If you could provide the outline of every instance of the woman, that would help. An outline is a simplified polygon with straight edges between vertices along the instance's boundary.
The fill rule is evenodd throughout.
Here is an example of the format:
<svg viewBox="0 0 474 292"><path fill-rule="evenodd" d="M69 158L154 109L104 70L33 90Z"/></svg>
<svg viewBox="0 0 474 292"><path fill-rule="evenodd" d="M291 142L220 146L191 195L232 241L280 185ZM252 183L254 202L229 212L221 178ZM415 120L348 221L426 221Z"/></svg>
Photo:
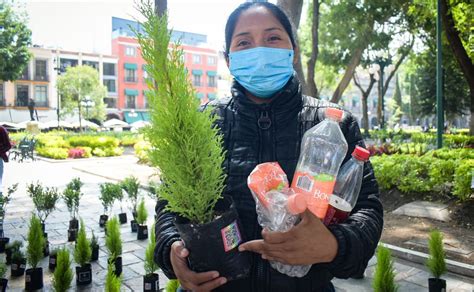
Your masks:
<svg viewBox="0 0 474 292"><path fill-rule="evenodd" d="M230 15L226 27L226 46L227 62L235 81L231 89L232 97L227 100L219 101L212 105L219 118L217 122L223 133L226 152L225 168L227 177L225 193L232 196L237 206L246 238L250 241L240 246L241 251L252 251L252 265L250 278L228 282L216 272L196 273L188 269L186 257L190 254L184 247L173 224L173 215L164 211L165 202L157 202L157 246L155 252L156 260L166 275L171 278L177 277L184 289L195 291L209 291L213 289L220 291L335 291L330 281L333 277L346 278L362 274L378 243L383 225L383 212L378 196L378 188L370 162L366 163L362 188L356 207L345 223L326 227L309 212L303 214L301 223L288 232L263 232L257 221L254 201L246 183L247 177L257 164L277 160L291 181L299 156L300 142L305 131L320 122L324 108L338 106L302 95L298 79L293 73L293 65L296 61L297 51L290 23L285 14L275 5L268 3L244 3ZM340 125L349 146L346 162L356 145L364 145L357 122L347 111ZM304 278L291 278L272 269L267 260L277 260L286 264L313 265L309 273Z"/></svg>

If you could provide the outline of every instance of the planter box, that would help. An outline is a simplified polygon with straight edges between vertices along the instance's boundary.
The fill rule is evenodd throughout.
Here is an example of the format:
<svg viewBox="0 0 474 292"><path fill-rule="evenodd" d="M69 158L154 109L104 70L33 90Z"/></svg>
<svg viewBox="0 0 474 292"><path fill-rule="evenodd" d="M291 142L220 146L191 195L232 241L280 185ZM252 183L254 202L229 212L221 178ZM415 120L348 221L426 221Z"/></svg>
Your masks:
<svg viewBox="0 0 474 292"><path fill-rule="evenodd" d="M125 213L121 213L117 216L119 216L119 220L120 224L124 224L127 223L127 214Z"/></svg>
<svg viewBox="0 0 474 292"><path fill-rule="evenodd" d="M148 232L147 225L138 225L137 238L137 240L144 240L148 238Z"/></svg>
<svg viewBox="0 0 474 292"><path fill-rule="evenodd" d="M159 290L159 278L158 274L154 273L150 274L143 276L143 291L149 291L158 292Z"/></svg>
<svg viewBox="0 0 474 292"><path fill-rule="evenodd" d="M79 230L75 229L68 229L68 242L72 242L76 241L77 235L77 231Z"/></svg>
<svg viewBox="0 0 474 292"><path fill-rule="evenodd" d="M0 240L0 253L6 252L5 251L5 247L9 242L10 239L7 237L1 237Z"/></svg>
<svg viewBox="0 0 474 292"><path fill-rule="evenodd" d="M91 258L91 262L97 261L99 256L99 246L95 247L92 248Z"/></svg>
<svg viewBox="0 0 474 292"><path fill-rule="evenodd" d="M37 290L43 288L43 272L42 268L36 268L32 269L27 269L25 273L25 290L28 291L32 291Z"/></svg>
<svg viewBox="0 0 474 292"><path fill-rule="evenodd" d="M138 228L138 225L136 220L132 220L130 221L131 225L131 231L132 233L137 232Z"/></svg>
<svg viewBox="0 0 474 292"><path fill-rule="evenodd" d="M114 274L118 277L122 274L122 257L119 256L114 260L111 258L108 259L108 262L113 264L115 268Z"/></svg>
<svg viewBox="0 0 474 292"><path fill-rule="evenodd" d="M86 266L80 267L76 267L76 284L79 286L87 285L91 283L92 281L92 276L91 265L89 264L84 265Z"/></svg>
<svg viewBox="0 0 474 292"><path fill-rule="evenodd" d="M99 223L100 227L104 227L108 219L108 216L106 215L101 215L99 221Z"/></svg>
<svg viewBox="0 0 474 292"><path fill-rule="evenodd" d="M77 219L73 219L69 221L69 229L77 229L75 230L79 229L79 221Z"/></svg>
<svg viewBox="0 0 474 292"><path fill-rule="evenodd" d="M446 281L443 279L433 278L429 278L428 280L429 288L429 292L446 292Z"/></svg>
<svg viewBox="0 0 474 292"><path fill-rule="evenodd" d="M26 263L26 259L23 259L19 261L12 261L11 266L11 275L12 277L16 277L23 276L24 272L25 274Z"/></svg>
<svg viewBox="0 0 474 292"><path fill-rule="evenodd" d="M57 254L50 254L49 258L48 267L50 271L54 272L55 269L57 264Z"/></svg>

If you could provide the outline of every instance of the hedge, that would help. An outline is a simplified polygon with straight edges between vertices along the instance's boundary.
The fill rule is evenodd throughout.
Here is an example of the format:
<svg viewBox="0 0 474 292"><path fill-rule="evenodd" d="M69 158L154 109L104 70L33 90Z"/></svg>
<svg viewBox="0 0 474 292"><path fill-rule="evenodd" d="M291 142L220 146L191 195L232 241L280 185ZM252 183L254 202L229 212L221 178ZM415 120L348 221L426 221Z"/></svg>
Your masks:
<svg viewBox="0 0 474 292"><path fill-rule="evenodd" d="M45 147L40 147L36 148L38 155L49 158L56 159L64 159L68 158L68 149L64 148L52 147L49 148Z"/></svg>

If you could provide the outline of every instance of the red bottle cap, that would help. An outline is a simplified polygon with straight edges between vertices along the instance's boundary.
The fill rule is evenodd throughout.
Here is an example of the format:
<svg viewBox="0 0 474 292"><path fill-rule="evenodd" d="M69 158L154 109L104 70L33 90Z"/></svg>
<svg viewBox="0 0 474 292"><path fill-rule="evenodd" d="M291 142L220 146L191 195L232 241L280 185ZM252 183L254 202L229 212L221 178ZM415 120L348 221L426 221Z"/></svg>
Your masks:
<svg viewBox="0 0 474 292"><path fill-rule="evenodd" d="M343 115L343 111L336 108L327 108L325 112L326 118L331 118L339 122L340 121L342 120Z"/></svg>
<svg viewBox="0 0 474 292"><path fill-rule="evenodd" d="M307 206L306 199L304 195L300 193L297 193L292 195L288 198L287 205L288 210L291 214L296 215L302 213L306 210Z"/></svg>
<svg viewBox="0 0 474 292"><path fill-rule="evenodd" d="M368 160L370 156L370 152L366 149L362 147L358 146L357 145L354 151L353 150L352 156L356 159L362 161L366 161Z"/></svg>

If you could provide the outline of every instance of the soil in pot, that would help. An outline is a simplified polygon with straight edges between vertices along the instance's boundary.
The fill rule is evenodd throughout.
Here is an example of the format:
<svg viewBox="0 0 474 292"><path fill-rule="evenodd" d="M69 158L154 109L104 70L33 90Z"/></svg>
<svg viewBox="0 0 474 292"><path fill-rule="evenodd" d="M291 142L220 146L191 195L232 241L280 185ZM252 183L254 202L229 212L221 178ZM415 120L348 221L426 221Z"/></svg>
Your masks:
<svg viewBox="0 0 474 292"><path fill-rule="evenodd" d="M154 273L150 274L148 274L144 276L143 277L143 291L149 291L158 292L159 290L159 278L158 274Z"/></svg>
<svg viewBox="0 0 474 292"><path fill-rule="evenodd" d="M97 261L99 256L99 246L94 246L96 247L92 247L91 260L91 262Z"/></svg>
<svg viewBox="0 0 474 292"><path fill-rule="evenodd" d="M92 281L92 275L91 266L90 264L86 264L82 267L76 267L76 284L79 286L87 285L91 283Z"/></svg>
<svg viewBox="0 0 474 292"><path fill-rule="evenodd" d="M122 271L122 257L118 257L114 260L111 258L109 258L108 262L111 263L113 263L115 268L115 274L118 278L121 275Z"/></svg>
<svg viewBox="0 0 474 292"><path fill-rule="evenodd" d="M5 247L9 242L10 239L7 237L1 237L0 240L0 253L6 252L5 251Z"/></svg>
<svg viewBox="0 0 474 292"><path fill-rule="evenodd" d="M106 215L100 215L99 223L100 227L104 227L108 219L108 216Z"/></svg>
<svg viewBox="0 0 474 292"><path fill-rule="evenodd" d="M143 240L148 238L148 232L147 225L138 225L137 235L137 239L139 240Z"/></svg>
<svg viewBox="0 0 474 292"><path fill-rule="evenodd" d="M203 272L213 270L218 271L221 276L226 277L229 281L244 278L248 276L250 269L250 256L248 252L238 252L238 246L245 241L240 230L242 230L237 211L230 197L218 201L215 210L217 216L214 221L204 224L190 224L185 218L177 217L175 224L186 247L189 251L189 255L188 259L191 269L196 272Z"/></svg>
<svg viewBox="0 0 474 292"><path fill-rule="evenodd" d="M2 278L0 278L0 292L5 292L8 284L8 279Z"/></svg>
<svg viewBox="0 0 474 292"><path fill-rule="evenodd" d="M138 225L136 220L132 220L130 221L131 225L131 231L132 233L137 232L138 228Z"/></svg>
<svg viewBox="0 0 474 292"><path fill-rule="evenodd" d="M76 241L77 235L77 229L68 229L68 242L72 242Z"/></svg>
<svg viewBox="0 0 474 292"><path fill-rule="evenodd" d="M124 224L127 223L127 214L125 213L121 213L117 216L119 216L119 220L120 224Z"/></svg>
<svg viewBox="0 0 474 292"><path fill-rule="evenodd" d="M21 261L12 261L11 266L11 276L13 277L17 277L21 276L25 273L26 263L26 259L22 259Z"/></svg>
<svg viewBox="0 0 474 292"><path fill-rule="evenodd" d="M57 260L57 254L50 254L49 257L48 267L50 271L54 272L55 268L56 268Z"/></svg>
<svg viewBox="0 0 474 292"><path fill-rule="evenodd" d="M25 273L25 289L26 291L30 291L37 290L43 288L43 272L42 268L36 268L32 269L27 269Z"/></svg>
<svg viewBox="0 0 474 292"><path fill-rule="evenodd" d="M429 288L429 292L446 292L446 282L444 279L434 278L429 278L428 280Z"/></svg>
<svg viewBox="0 0 474 292"><path fill-rule="evenodd" d="M79 223L77 219L73 219L69 221L69 229L78 229L79 227Z"/></svg>

